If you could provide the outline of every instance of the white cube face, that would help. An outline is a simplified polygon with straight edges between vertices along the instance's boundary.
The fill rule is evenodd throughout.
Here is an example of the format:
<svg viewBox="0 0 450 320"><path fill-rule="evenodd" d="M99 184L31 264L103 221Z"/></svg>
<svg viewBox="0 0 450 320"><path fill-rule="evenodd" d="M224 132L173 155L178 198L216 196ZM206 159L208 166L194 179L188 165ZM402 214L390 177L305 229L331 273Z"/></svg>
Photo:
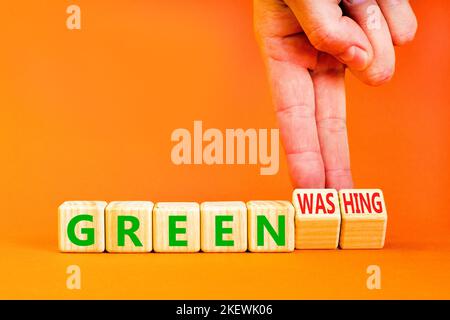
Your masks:
<svg viewBox="0 0 450 320"><path fill-rule="evenodd" d="M295 218L295 245L296 249L336 249L338 245L340 229L341 217L338 194L336 190L332 189L295 189L293 193L293 197L292 201L296 211Z"/></svg>
<svg viewBox="0 0 450 320"><path fill-rule="evenodd" d="M155 252L198 252L200 249L200 208L198 203L192 202L158 202L153 209L153 247Z"/></svg>
<svg viewBox="0 0 450 320"><path fill-rule="evenodd" d="M109 252L126 252L130 253L137 252L148 252L152 251L152 214L154 203L147 201L115 201L108 204L106 208L106 250Z"/></svg>
<svg viewBox="0 0 450 320"><path fill-rule="evenodd" d="M382 191L378 189L345 189L339 191L340 206L342 218L342 223L339 246L343 249L379 249L384 247L387 222L387 212Z"/></svg>
<svg viewBox="0 0 450 320"><path fill-rule="evenodd" d="M311 218L311 219L315 218L324 219L328 218L335 219L340 219L340 213L338 192L334 189L295 189L293 192L292 202L297 213L302 218L306 219Z"/></svg>
<svg viewBox="0 0 450 320"><path fill-rule="evenodd" d="M63 252L103 252L105 249L105 221L104 221L106 202L102 201L66 201L58 207L59 241L59 249Z"/></svg>
<svg viewBox="0 0 450 320"><path fill-rule="evenodd" d="M249 251L254 252L289 252L294 250L294 209L291 203L287 201L250 201L247 203L248 215L248 243Z"/></svg>
<svg viewBox="0 0 450 320"><path fill-rule="evenodd" d="M369 218L378 219L384 219L387 215L387 213L383 193L380 189L344 189L339 191L339 196L341 207L341 211L343 218L356 219L365 219Z"/></svg>
<svg viewBox="0 0 450 320"><path fill-rule="evenodd" d="M247 208L244 202L236 201L226 201L222 202L205 202L201 204L201 249L205 252L245 252L247 249Z"/></svg>

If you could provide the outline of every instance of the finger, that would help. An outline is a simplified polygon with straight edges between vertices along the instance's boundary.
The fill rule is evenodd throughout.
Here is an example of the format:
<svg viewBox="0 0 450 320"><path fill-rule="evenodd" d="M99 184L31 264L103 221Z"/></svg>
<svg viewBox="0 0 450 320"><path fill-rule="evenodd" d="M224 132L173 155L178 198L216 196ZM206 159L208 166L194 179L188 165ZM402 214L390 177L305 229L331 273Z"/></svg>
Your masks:
<svg viewBox="0 0 450 320"><path fill-rule="evenodd" d="M316 119L321 150L324 164L327 188L342 189L353 188L352 176L350 168L350 161L346 122L345 84L344 83L345 70L343 65L330 55L324 54L320 54L316 68L312 73L312 77L315 91Z"/></svg>
<svg viewBox="0 0 450 320"><path fill-rule="evenodd" d="M321 154L315 118L314 89L311 77L307 69L287 62L270 59L267 64L273 97L282 140L286 154L291 178L296 188L323 188L325 184L325 179L323 162Z"/></svg>
<svg viewBox="0 0 450 320"><path fill-rule="evenodd" d="M308 70L315 68L317 52L309 42L305 34L301 32L301 27L290 9L284 5L282 1L254 0L254 26L256 35L267 70L282 140L286 154L291 178L295 187L304 188L323 188L325 184L324 168L320 148L315 118L314 89L311 77Z"/></svg>
<svg viewBox="0 0 450 320"><path fill-rule="evenodd" d="M317 51L307 40L297 19L290 9L281 0L254 0L253 14L254 16L254 30L258 44L265 62L267 62L269 57L276 60L285 61L310 69L314 68L316 61Z"/></svg>
<svg viewBox="0 0 450 320"><path fill-rule="evenodd" d="M343 16L342 11L336 0L286 0L286 2L299 21L304 31L315 48L321 51L326 52L334 56L338 57L353 70L364 70L371 63L373 55L372 48L369 40L359 25L349 17Z"/></svg>
<svg viewBox="0 0 450 320"><path fill-rule="evenodd" d="M388 24L393 42L396 45L402 45L407 43L413 40L417 30L417 20L408 0L377 0L378 3Z"/></svg>
<svg viewBox="0 0 450 320"><path fill-rule="evenodd" d="M393 75L395 67L395 52L387 23L380 9L375 0L344 0L343 3L347 14L358 23L367 35L373 48L374 55L373 60L369 67L361 72L353 70L352 71L357 77L366 83L372 85L379 85L391 79Z"/></svg>

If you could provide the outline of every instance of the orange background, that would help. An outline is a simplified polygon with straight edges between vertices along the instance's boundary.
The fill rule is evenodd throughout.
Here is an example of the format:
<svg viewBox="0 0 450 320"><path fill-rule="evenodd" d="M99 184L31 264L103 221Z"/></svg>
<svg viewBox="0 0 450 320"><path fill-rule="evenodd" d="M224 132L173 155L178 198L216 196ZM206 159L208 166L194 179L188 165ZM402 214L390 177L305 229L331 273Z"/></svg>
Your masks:
<svg viewBox="0 0 450 320"><path fill-rule="evenodd" d="M263 65L253 37L251 1L195 1L191 0L155 1L22 1L3 2L0 8L0 134L2 154L0 160L2 209L0 213L0 298L268 298L272 299L293 298L450 298L450 207L449 203L450 71L450 1L411 1L420 20L416 42L397 50L397 68L394 80L381 88L371 88L359 83L351 74L347 76L348 123L353 173L357 187L384 189L389 217L386 248L380 251L297 251L291 254L154 254L128 255L100 254L62 254L57 251L57 206L66 199L182 201L273 199L290 199L292 190L283 154L280 160L280 170L277 176L260 176L258 166L174 166L170 160L171 132L178 127L192 130L193 120L202 120L205 128L274 128L276 124ZM70 31L65 27L66 9L71 2L81 6L82 31ZM71 264L80 265L82 273L82 290L66 290L66 267ZM378 264L382 271L382 290L366 289L366 266Z"/></svg>

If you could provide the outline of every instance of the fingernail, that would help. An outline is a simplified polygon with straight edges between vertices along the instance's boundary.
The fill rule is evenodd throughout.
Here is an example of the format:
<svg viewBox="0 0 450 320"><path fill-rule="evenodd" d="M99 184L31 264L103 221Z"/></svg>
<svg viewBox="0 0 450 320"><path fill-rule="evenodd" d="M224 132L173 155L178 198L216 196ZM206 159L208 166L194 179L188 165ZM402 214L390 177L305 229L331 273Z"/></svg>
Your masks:
<svg viewBox="0 0 450 320"><path fill-rule="evenodd" d="M367 53L363 50L358 47L354 46L352 46L343 53L337 56L340 59L351 68L357 71L360 71L365 69L368 65L369 61L369 57Z"/></svg>

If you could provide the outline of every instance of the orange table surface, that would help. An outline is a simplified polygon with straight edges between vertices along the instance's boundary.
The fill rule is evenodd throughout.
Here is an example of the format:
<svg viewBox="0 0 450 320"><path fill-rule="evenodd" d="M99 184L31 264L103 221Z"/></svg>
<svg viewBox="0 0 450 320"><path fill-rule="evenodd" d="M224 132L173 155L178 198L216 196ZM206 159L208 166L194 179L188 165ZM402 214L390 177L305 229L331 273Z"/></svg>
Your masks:
<svg viewBox="0 0 450 320"><path fill-rule="evenodd" d="M2 243L0 247L2 254L2 262L0 266L0 298L5 299L450 299L450 243L420 245L388 241L385 250L298 250L293 253L265 254L246 253L226 254L197 253L193 254L161 254L157 253L139 254L73 254L59 253L54 241L34 239L14 239ZM66 267L73 264L78 265L81 271L81 290L66 289ZM381 289L369 290L366 285L367 276L366 269L368 265L378 265L381 270Z"/></svg>

